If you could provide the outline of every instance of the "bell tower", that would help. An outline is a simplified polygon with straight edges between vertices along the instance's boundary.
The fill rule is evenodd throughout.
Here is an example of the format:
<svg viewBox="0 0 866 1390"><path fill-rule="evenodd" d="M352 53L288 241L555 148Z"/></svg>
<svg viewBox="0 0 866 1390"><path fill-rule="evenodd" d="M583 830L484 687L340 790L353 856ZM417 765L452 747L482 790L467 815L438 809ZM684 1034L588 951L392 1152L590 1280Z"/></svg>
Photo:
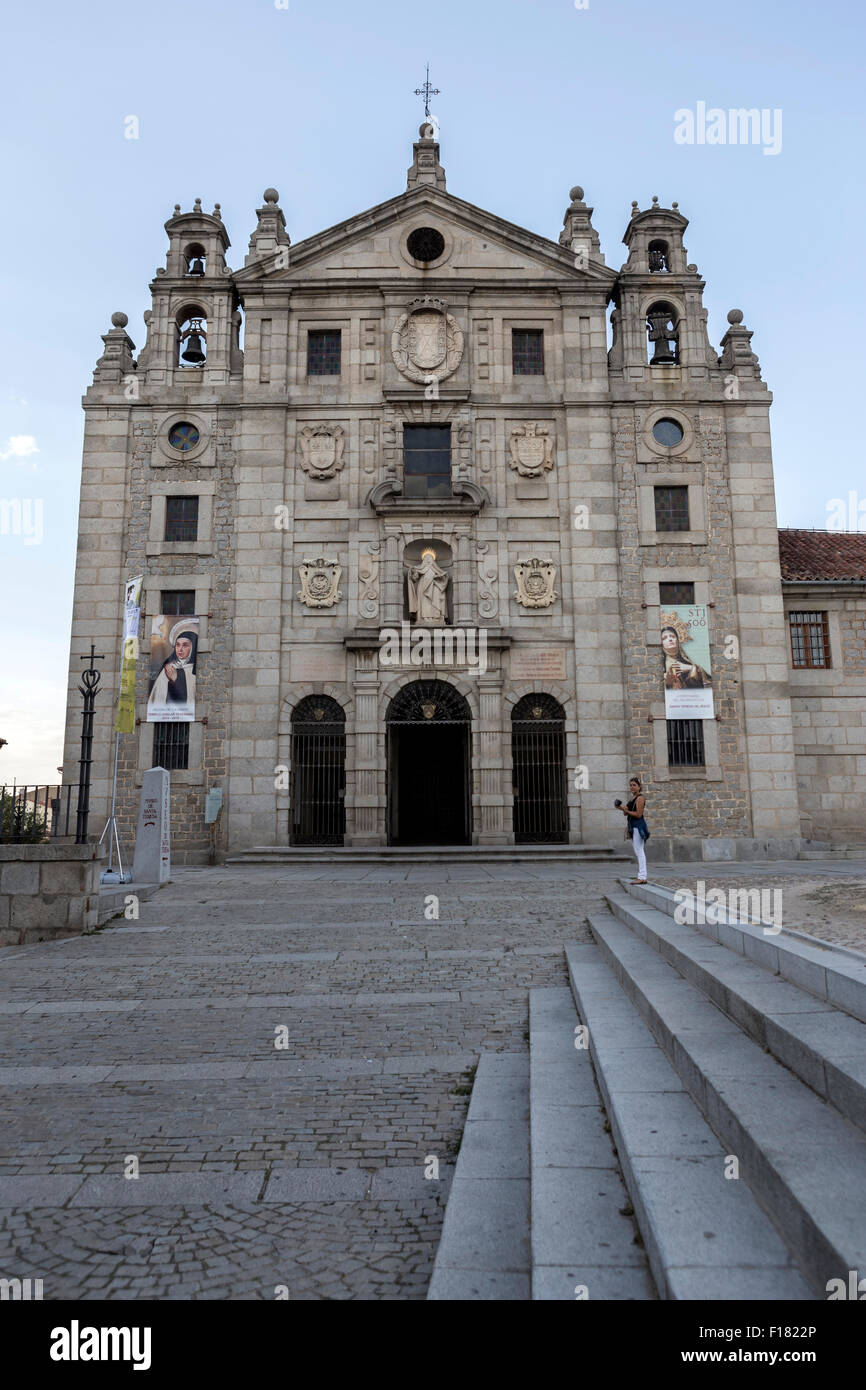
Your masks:
<svg viewBox="0 0 866 1390"><path fill-rule="evenodd" d="M632 214L623 238L629 254L619 275L613 315L613 344L610 356L610 368L634 381L676 383L686 377L691 383L718 366L718 356L710 344L707 332L707 315L702 302L703 282L696 265L688 263L683 238L688 222L674 201L670 209L661 207L656 196L650 208L640 212L637 202L632 203Z"/></svg>
<svg viewBox="0 0 866 1390"><path fill-rule="evenodd" d="M152 310L144 316L149 335L138 363L149 390L193 385L215 387L226 383L242 371L242 355L239 348L240 306L226 257L230 243L217 203L210 214L204 212L198 198L191 212L182 213L179 204L165 224L169 247L164 268L159 268L151 285Z"/></svg>

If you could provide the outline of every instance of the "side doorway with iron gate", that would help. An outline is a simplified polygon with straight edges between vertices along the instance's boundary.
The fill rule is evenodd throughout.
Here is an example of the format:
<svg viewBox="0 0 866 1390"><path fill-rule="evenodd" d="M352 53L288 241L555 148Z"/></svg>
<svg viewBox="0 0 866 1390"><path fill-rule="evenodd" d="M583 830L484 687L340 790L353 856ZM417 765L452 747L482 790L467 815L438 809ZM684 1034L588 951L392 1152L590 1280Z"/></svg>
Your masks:
<svg viewBox="0 0 866 1390"><path fill-rule="evenodd" d="M309 696L300 701L293 713L291 740L290 844L298 846L343 845L345 836L346 748L345 712L333 698L322 696Z"/></svg>
<svg viewBox="0 0 866 1390"><path fill-rule="evenodd" d="M565 727L565 712L557 700L548 694L530 694L519 700L512 710L512 752L513 822L515 843L567 843L569 836Z"/></svg>

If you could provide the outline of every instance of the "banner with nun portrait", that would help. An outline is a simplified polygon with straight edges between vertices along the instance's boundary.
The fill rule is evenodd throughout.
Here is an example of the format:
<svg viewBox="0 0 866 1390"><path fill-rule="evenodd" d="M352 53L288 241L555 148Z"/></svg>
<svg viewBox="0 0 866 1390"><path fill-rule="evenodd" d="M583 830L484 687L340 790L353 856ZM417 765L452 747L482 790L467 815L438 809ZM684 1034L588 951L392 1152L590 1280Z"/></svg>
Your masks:
<svg viewBox="0 0 866 1390"><path fill-rule="evenodd" d="M147 722L194 722L195 716L197 650L199 635L199 618L195 616L157 615L151 621L150 646L150 675L147 711Z"/></svg>
<svg viewBox="0 0 866 1390"><path fill-rule="evenodd" d="M708 617L706 605L675 605L664 609L660 613L666 719L714 719Z"/></svg>

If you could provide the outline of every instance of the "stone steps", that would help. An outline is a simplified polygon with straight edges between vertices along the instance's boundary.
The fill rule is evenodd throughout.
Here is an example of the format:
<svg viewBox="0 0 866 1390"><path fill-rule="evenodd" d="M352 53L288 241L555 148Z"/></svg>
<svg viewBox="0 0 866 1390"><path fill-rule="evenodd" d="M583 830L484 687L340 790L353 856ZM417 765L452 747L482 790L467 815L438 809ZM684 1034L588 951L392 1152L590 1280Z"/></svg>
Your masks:
<svg viewBox="0 0 866 1390"><path fill-rule="evenodd" d="M809 1299L810 1291L786 1247L745 1182L725 1179L726 1148L713 1132L597 947L576 943L567 947L569 971L578 1011L589 1032L590 1051L581 1055L592 1060L628 1191L659 1294L665 1299L730 1300Z"/></svg>
<svg viewBox="0 0 866 1390"><path fill-rule="evenodd" d="M699 932L828 1004L866 1023L866 961L861 953L823 941L788 927L779 928L769 921L765 924L741 920L725 906L708 905L701 911L696 911L694 925ZM678 897L673 890L653 885L634 885L619 879L619 886L628 896L674 917Z"/></svg>
<svg viewBox="0 0 866 1390"><path fill-rule="evenodd" d="M607 903L614 916L697 988L754 1040L866 1133L866 1024L789 983L768 970L702 934L695 926L679 925L663 911L636 902L627 895L608 894ZM589 924L597 931L593 917Z"/></svg>
<svg viewBox="0 0 866 1390"><path fill-rule="evenodd" d="M527 845L493 846L430 846L408 847L400 846L278 847L257 847L236 852L225 860L227 865L267 864L271 865L367 863L372 867L386 867L438 863L475 865L488 863L504 864L520 862L548 863L597 862L621 863L629 861L629 855L612 846L594 845Z"/></svg>
<svg viewBox="0 0 866 1390"><path fill-rule="evenodd" d="M866 1266L866 1138L844 1114L844 1098L836 1097L843 1111L832 1107L753 1040L702 992L611 913L593 915L590 923L601 957L724 1148L724 1152L739 1159L740 1181L748 1185L782 1237L817 1296L821 1296L830 1278L847 1278L848 1271ZM573 987L581 1014L580 946L566 948ZM636 1209L641 1210L638 1194L632 1193Z"/></svg>
<svg viewBox="0 0 866 1390"><path fill-rule="evenodd" d="M574 1047L578 1018L569 988L534 989L530 993L530 1107L532 1300L644 1300L657 1297L645 1253L636 1236L636 1227L629 1213L629 1202L587 1050Z"/></svg>

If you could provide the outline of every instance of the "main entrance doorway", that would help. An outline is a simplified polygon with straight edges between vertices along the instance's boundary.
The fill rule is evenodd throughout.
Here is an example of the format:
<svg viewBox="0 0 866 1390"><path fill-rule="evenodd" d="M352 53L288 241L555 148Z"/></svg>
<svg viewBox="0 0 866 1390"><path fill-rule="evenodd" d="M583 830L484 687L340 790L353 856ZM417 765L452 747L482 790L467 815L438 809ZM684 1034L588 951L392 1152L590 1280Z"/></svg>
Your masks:
<svg viewBox="0 0 866 1390"><path fill-rule="evenodd" d="M388 835L390 845L461 845L471 843L471 793L470 708L461 694L445 681L416 681L403 688L392 700L386 716L388 767Z"/></svg>

